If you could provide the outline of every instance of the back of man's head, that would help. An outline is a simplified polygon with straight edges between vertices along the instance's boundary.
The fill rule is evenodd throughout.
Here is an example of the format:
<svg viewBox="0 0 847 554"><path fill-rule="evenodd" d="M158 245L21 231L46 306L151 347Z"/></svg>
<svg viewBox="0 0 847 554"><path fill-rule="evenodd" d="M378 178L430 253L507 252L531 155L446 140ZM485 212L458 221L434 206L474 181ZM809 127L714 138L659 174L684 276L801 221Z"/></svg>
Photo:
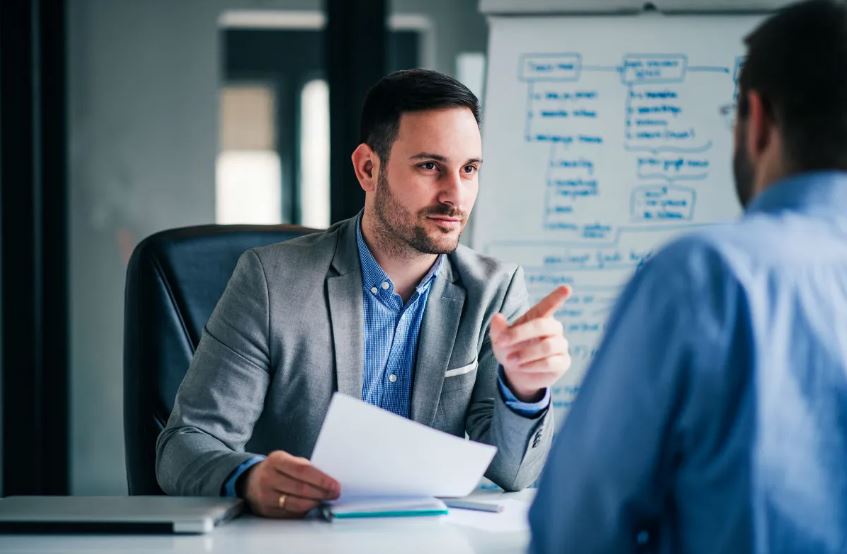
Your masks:
<svg viewBox="0 0 847 554"><path fill-rule="evenodd" d="M738 116L743 120L747 114L746 91L755 90L762 96L767 109L782 132L787 166L791 171L822 169L847 169L847 7L843 1L812 0L787 6L768 19L745 38L748 54L740 74Z"/></svg>
<svg viewBox="0 0 847 554"><path fill-rule="evenodd" d="M412 69L393 72L386 76L370 89L364 103L360 128L360 143L366 143L374 150L384 164L388 160L390 149L397 135L400 119L403 113L454 107L469 108L478 123L480 119L478 98L464 85L450 76L434 71L422 69Z"/></svg>

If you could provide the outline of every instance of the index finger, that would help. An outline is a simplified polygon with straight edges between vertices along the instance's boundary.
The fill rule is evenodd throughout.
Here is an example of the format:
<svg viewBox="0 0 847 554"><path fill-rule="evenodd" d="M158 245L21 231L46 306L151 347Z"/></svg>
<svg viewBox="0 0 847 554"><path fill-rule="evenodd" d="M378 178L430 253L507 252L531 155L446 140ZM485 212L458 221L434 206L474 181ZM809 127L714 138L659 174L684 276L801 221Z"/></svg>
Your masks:
<svg viewBox="0 0 847 554"><path fill-rule="evenodd" d="M285 475L292 478L309 484L329 492L336 492L340 491L340 484L334 479L313 466L310 461L304 458L289 456L276 459L274 465L276 470Z"/></svg>
<svg viewBox="0 0 847 554"><path fill-rule="evenodd" d="M571 295L571 288L566 285L559 285L551 292L510 325L514 326L534 319L548 317L552 315L564 302Z"/></svg>

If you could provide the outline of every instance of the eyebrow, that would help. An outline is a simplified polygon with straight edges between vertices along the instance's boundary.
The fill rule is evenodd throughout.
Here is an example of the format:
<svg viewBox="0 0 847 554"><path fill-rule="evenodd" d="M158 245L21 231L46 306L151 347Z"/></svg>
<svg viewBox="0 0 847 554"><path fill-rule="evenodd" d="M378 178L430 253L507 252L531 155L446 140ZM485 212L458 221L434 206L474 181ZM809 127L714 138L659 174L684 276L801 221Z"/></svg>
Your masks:
<svg viewBox="0 0 847 554"><path fill-rule="evenodd" d="M447 158L444 156L437 154L425 152L421 152L409 157L409 159L413 160L418 159L433 159L437 161L446 162Z"/></svg>
<svg viewBox="0 0 847 554"><path fill-rule="evenodd" d="M441 162L446 162L447 158L442 155L426 152L421 152L414 155L410 156L409 160L424 159L430 159L435 160ZM466 161L465 164L474 163L482 163L482 158L471 158Z"/></svg>

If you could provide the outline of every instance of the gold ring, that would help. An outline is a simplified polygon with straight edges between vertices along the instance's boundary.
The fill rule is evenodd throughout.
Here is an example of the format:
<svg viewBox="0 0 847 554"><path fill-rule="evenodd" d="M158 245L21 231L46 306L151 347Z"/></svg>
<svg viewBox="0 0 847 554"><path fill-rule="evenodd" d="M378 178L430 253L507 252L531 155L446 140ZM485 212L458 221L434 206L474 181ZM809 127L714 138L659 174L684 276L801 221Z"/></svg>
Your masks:
<svg viewBox="0 0 847 554"><path fill-rule="evenodd" d="M284 510L287 498L287 494L283 494L279 496L278 501L278 505L279 509Z"/></svg>

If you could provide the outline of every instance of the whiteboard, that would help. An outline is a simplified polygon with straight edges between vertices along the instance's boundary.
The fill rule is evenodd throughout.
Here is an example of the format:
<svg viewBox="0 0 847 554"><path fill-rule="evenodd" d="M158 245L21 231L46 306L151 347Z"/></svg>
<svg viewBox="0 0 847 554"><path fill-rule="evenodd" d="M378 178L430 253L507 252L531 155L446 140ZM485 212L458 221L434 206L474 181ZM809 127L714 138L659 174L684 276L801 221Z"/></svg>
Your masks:
<svg viewBox="0 0 847 554"><path fill-rule="evenodd" d="M761 18L757 16L669 16L651 14L634 16L489 18L491 27L483 130L484 158L479 199L474 218L472 244L479 251L524 266L532 300L538 300L559 283L571 284L574 295L556 315L564 323L573 361L571 369L553 389L553 404L560 423L578 393L579 385L594 354L619 290L639 265L661 244L691 228L737 217L740 211L731 176L732 130L718 108L735 100L737 75L743 61L743 38Z"/></svg>

